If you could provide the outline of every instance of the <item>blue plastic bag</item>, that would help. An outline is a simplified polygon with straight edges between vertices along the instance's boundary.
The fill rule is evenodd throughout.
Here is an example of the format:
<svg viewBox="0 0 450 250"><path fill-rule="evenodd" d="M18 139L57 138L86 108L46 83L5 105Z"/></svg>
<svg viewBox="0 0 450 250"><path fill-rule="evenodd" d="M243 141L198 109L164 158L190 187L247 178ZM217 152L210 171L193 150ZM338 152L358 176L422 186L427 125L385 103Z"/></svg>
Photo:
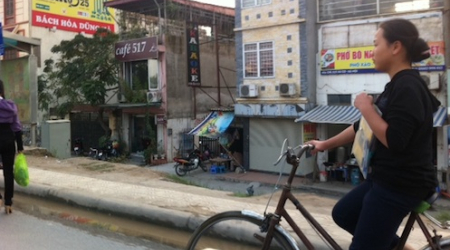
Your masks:
<svg viewBox="0 0 450 250"><path fill-rule="evenodd" d="M15 160L14 173L14 178L17 184L21 186L25 187L29 185L29 176L28 167L24 153L20 153L16 156Z"/></svg>

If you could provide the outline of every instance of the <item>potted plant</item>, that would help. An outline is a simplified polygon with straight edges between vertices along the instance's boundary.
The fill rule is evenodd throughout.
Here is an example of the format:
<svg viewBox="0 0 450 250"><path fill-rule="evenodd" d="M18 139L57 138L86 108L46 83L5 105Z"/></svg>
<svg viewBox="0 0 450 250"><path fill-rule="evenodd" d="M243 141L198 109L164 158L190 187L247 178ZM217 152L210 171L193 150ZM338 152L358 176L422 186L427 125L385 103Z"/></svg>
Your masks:
<svg viewBox="0 0 450 250"><path fill-rule="evenodd" d="M165 159L165 154L164 149L161 144L160 146L159 144L158 150L158 154L160 158L161 159Z"/></svg>

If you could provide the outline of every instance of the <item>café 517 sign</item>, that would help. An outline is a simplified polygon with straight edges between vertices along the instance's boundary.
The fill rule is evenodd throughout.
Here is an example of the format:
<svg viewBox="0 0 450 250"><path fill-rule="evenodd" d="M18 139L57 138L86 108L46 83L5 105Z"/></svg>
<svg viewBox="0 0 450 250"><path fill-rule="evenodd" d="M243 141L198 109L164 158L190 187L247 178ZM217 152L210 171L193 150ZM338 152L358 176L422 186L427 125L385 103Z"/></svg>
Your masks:
<svg viewBox="0 0 450 250"><path fill-rule="evenodd" d="M150 59L158 59L158 46L157 37L146 37L144 38L122 41L115 44L115 58L120 61L125 62L141 60Z"/></svg>

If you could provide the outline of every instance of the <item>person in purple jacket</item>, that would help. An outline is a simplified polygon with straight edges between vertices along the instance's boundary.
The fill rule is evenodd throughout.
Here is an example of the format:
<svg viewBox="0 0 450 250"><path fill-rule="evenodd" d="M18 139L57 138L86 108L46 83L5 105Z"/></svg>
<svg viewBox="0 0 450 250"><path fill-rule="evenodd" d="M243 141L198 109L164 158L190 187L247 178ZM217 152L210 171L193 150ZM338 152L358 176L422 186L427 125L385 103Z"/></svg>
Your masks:
<svg viewBox="0 0 450 250"><path fill-rule="evenodd" d="M5 91L3 81L0 79L0 154L2 159L4 180L4 202L6 215L12 213L12 200L14 192L14 179L13 168L16 150L16 142L17 144L17 149L20 154L23 150L22 133L22 126L18 118L18 112L16 104L13 101L5 99Z"/></svg>

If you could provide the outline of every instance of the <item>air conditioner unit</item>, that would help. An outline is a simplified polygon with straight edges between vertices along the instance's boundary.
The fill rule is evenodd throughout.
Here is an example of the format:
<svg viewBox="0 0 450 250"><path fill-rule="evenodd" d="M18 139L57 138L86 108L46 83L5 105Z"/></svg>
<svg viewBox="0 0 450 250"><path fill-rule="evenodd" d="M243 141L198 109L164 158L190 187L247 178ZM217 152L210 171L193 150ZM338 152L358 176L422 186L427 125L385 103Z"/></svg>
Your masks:
<svg viewBox="0 0 450 250"><path fill-rule="evenodd" d="M280 96L292 96L296 95L296 89L295 84L291 83L280 83L279 86L279 92Z"/></svg>
<svg viewBox="0 0 450 250"><path fill-rule="evenodd" d="M257 97L258 95L258 86L254 84L246 84L244 85L240 85L240 97Z"/></svg>
<svg viewBox="0 0 450 250"><path fill-rule="evenodd" d="M433 73L422 73L421 76L423 80L424 80L430 90L435 90L439 88L439 74L435 72L431 72Z"/></svg>
<svg viewBox="0 0 450 250"><path fill-rule="evenodd" d="M161 92L159 91L148 91L147 94L147 102L152 103L157 102L161 102Z"/></svg>

